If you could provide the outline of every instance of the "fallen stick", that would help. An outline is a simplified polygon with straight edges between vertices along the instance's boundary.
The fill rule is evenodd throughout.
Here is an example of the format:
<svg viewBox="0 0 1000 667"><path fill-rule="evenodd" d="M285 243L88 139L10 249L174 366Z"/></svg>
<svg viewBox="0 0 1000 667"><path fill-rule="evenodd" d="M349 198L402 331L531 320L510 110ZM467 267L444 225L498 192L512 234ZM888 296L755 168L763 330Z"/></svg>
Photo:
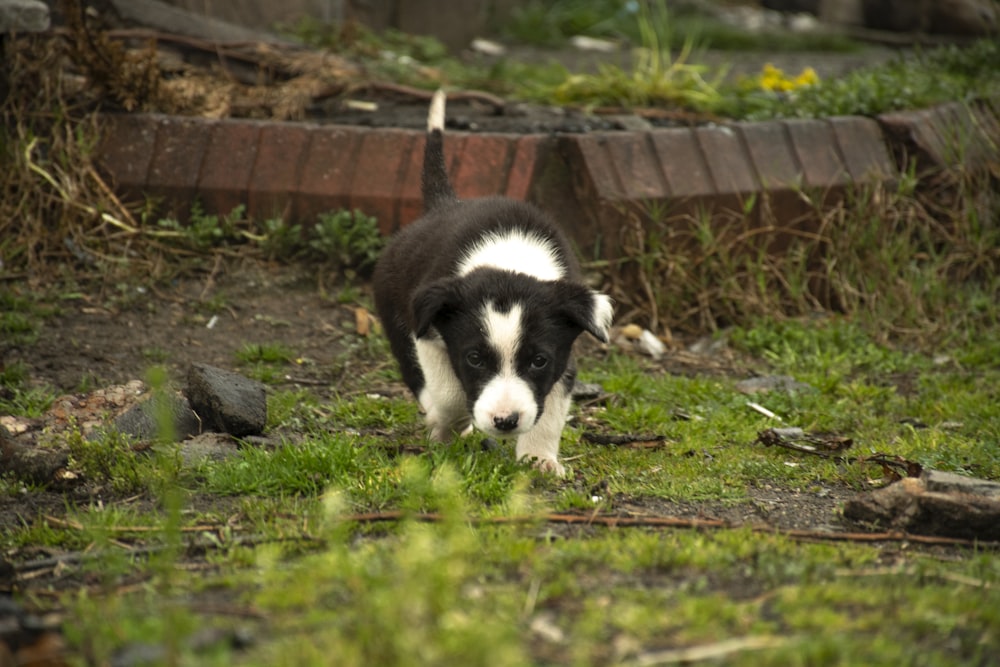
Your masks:
<svg viewBox="0 0 1000 667"><path fill-rule="evenodd" d="M504 517L471 518L467 521L473 525L510 525L540 523L580 525L596 525L613 528L647 527L651 528L728 529L737 530L747 528L756 533L778 535L798 540L872 542L911 542L932 545L968 546L980 549L1000 549L1000 542L972 540L968 539L914 534L901 531L889 531L873 533L844 532L798 529L785 529L753 524L735 524L717 519L686 518L666 516L631 516L556 514L547 514ZM443 522L447 518L437 513L410 513L402 511L373 512L343 516L340 521L362 523L391 522L409 520L431 523Z"/></svg>
<svg viewBox="0 0 1000 667"><path fill-rule="evenodd" d="M468 518L468 523L478 526L487 525L516 525L539 524L589 525L616 528L749 529L755 533L779 535L790 539L808 541L835 541L868 543L885 542L909 542L918 544L969 547L979 550L1000 550L1000 541L982 541L958 538L912 534L901 531L866 533L774 528L760 525L734 524L718 519L685 518L666 516L617 516L593 514L585 515L548 513L550 514ZM442 523L448 518L439 513L411 513L403 511L351 514L339 518L341 522L358 523L398 522L408 520L429 523ZM22 574L63 565L76 564L102 558L104 552L74 552L13 565L15 573ZM207 550L230 546L254 546L265 543L290 541L323 542L318 538L306 535L275 537L248 536L225 543L203 540L180 545L182 549L198 548ZM125 553L132 556L150 555L167 549L165 544L131 549ZM65 522L66 527L76 529L70 522Z"/></svg>

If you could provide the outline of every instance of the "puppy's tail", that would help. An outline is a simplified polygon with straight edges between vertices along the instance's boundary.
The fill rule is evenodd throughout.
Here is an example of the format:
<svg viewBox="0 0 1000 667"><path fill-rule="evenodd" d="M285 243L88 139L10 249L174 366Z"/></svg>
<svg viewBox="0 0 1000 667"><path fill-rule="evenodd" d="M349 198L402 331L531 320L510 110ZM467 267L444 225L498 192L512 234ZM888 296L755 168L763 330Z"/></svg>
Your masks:
<svg viewBox="0 0 1000 667"><path fill-rule="evenodd" d="M430 211L442 204L458 199L449 180L443 152L443 139L445 116L445 105L446 97L444 91L439 89L433 95L428 116L428 130L425 147L422 177L422 193L425 211Z"/></svg>

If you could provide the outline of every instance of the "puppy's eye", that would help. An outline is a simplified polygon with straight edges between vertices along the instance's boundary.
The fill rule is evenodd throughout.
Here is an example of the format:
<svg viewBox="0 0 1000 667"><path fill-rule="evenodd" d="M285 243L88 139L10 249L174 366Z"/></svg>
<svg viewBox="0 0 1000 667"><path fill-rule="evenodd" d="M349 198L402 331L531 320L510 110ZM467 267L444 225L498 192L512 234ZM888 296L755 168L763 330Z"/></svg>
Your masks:
<svg viewBox="0 0 1000 667"><path fill-rule="evenodd" d="M541 354L537 354L532 358L531 363L531 369L539 370L543 368L548 364L549 360L546 356Z"/></svg>
<svg viewBox="0 0 1000 667"><path fill-rule="evenodd" d="M485 360L479 352L475 351L472 351L466 354L466 361L468 365L474 368L483 368L485 365Z"/></svg>

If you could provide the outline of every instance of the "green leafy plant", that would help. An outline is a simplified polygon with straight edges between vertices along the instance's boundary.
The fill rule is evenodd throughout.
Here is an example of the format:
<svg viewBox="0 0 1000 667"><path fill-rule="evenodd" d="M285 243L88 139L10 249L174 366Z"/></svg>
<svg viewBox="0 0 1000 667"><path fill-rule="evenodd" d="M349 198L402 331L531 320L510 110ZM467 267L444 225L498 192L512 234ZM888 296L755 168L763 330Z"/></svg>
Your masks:
<svg viewBox="0 0 1000 667"><path fill-rule="evenodd" d="M365 275L370 273L384 244L376 219L357 210L352 211L343 210L335 212L321 214L308 244L313 257L331 263L340 270Z"/></svg>
<svg viewBox="0 0 1000 667"><path fill-rule="evenodd" d="M173 218L161 219L157 224L162 229L175 232L175 239L198 250L204 251L214 247L233 242L244 241L246 236L238 229L238 222L244 218L245 209L244 205L239 205L227 214L220 216L216 214L206 213L201 203L196 201L192 204L189 222L185 224Z"/></svg>
<svg viewBox="0 0 1000 667"><path fill-rule="evenodd" d="M301 224L289 224L281 217L266 219L261 224L262 229L258 237L261 250L270 259L292 260L299 256L305 246L303 230Z"/></svg>

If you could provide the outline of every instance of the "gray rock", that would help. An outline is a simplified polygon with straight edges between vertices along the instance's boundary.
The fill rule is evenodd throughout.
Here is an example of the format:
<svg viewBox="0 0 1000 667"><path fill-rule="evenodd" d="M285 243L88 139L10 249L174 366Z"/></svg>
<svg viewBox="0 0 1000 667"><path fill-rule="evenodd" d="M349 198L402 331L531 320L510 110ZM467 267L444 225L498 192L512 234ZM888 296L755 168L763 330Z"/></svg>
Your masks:
<svg viewBox="0 0 1000 667"><path fill-rule="evenodd" d="M582 401L591 400L600 397L604 392L603 388L600 384L594 383L584 383L576 380L572 389L572 399L576 401Z"/></svg>
<svg viewBox="0 0 1000 667"><path fill-rule="evenodd" d="M68 453L55 451L18 442L3 425L0 425L0 472L8 473L23 481L44 485L55 480L57 472L68 465Z"/></svg>
<svg viewBox="0 0 1000 667"><path fill-rule="evenodd" d="M648 120L639 116L628 114L611 114L604 117L603 119L612 124L615 128L628 131L646 132L654 128Z"/></svg>
<svg viewBox="0 0 1000 667"><path fill-rule="evenodd" d="M194 364L189 371L185 393L193 408L202 418L206 429L212 429L239 437L261 434L266 424L267 411L266 404L266 387L261 383L233 372L202 364Z"/></svg>
<svg viewBox="0 0 1000 667"><path fill-rule="evenodd" d="M0 33L15 32L41 32L47 30L50 24L49 8L45 3L39 0L0 0Z"/></svg>
<svg viewBox="0 0 1000 667"><path fill-rule="evenodd" d="M174 442L202 432L202 423L186 398L170 393L157 395L134 405L112 421L111 428L123 434L142 440L151 440L160 436L159 412L164 400L171 419L171 426L174 431L170 434ZM91 438L100 436L99 430L91 434Z"/></svg>

